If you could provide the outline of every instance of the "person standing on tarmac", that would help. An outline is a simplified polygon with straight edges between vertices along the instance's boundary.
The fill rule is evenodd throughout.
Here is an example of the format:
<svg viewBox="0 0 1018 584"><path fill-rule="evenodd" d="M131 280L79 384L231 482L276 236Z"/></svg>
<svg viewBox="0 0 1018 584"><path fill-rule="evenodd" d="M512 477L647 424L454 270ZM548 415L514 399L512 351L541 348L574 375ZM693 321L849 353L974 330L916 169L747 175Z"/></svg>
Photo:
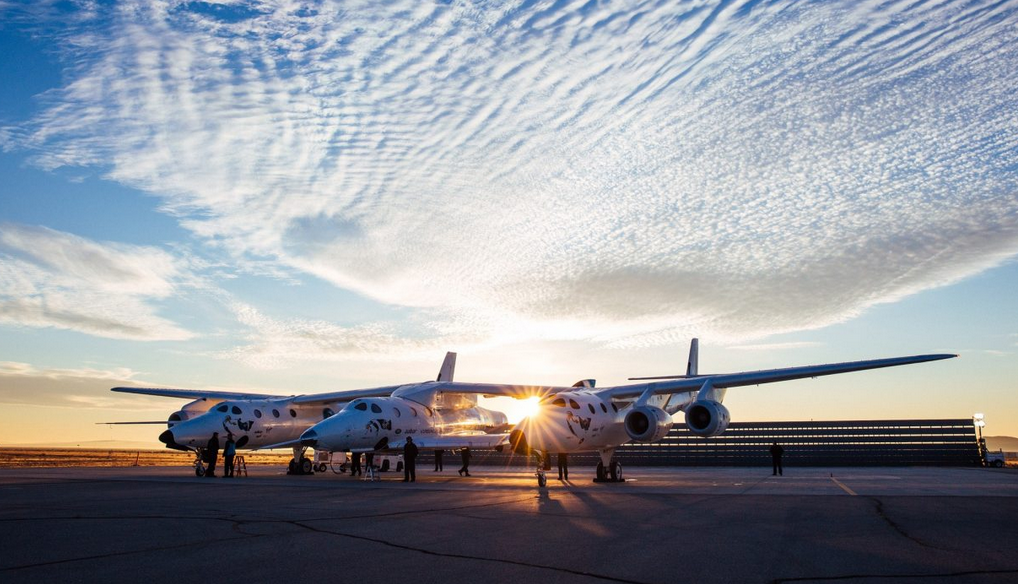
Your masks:
<svg viewBox="0 0 1018 584"><path fill-rule="evenodd" d="M772 475L783 475L782 458L784 450L775 441L770 448L770 452L772 457L773 469Z"/></svg>
<svg viewBox="0 0 1018 584"><path fill-rule="evenodd" d="M443 471L443 460L444 450L439 449L435 451L435 472L439 472Z"/></svg>
<svg viewBox="0 0 1018 584"><path fill-rule="evenodd" d="M356 476L362 474L361 462L361 453L351 453L351 476Z"/></svg>
<svg viewBox="0 0 1018 584"><path fill-rule="evenodd" d="M469 466L470 462L471 454L469 447L464 447L459 454L461 454L462 466L458 471L461 476L471 476L469 472Z"/></svg>
<svg viewBox="0 0 1018 584"><path fill-rule="evenodd" d="M416 482L416 458L418 454L418 448L413 442L412 437L407 437L404 449L404 477L403 482Z"/></svg>
<svg viewBox="0 0 1018 584"><path fill-rule="evenodd" d="M225 478L234 476L234 461L236 453L236 444L233 438L232 434L228 434L227 440L225 443L223 451L224 457L224 468L223 477Z"/></svg>
<svg viewBox="0 0 1018 584"><path fill-rule="evenodd" d="M558 453L557 458L559 480L568 480L568 457L567 453Z"/></svg>
<svg viewBox="0 0 1018 584"><path fill-rule="evenodd" d="M205 454L208 465L205 473L205 477L215 477L215 470L218 457L219 444L218 437L218 432L214 432L212 436L207 443Z"/></svg>

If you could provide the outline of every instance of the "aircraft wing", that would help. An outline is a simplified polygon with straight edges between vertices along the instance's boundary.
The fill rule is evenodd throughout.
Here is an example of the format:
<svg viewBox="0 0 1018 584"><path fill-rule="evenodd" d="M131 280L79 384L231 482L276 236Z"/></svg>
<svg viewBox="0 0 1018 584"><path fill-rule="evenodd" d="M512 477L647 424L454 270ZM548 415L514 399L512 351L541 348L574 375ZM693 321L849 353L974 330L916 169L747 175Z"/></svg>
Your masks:
<svg viewBox="0 0 1018 584"><path fill-rule="evenodd" d="M551 386L498 384L476 383L451 382L431 387L426 389L454 393L465 393L482 395L488 397L511 397L519 399L535 396L544 397L551 394L574 389L569 387Z"/></svg>
<svg viewBox="0 0 1018 584"><path fill-rule="evenodd" d="M388 397L402 385L374 388L354 390L350 390L322 393L301 395L293 399L293 403L300 404L324 404L348 401L359 398L380 397Z"/></svg>
<svg viewBox="0 0 1018 584"><path fill-rule="evenodd" d="M719 389L808 378L873 369L934 361L958 357L954 354L930 354L882 359L776 369L725 374L705 375L662 381L605 388L597 393L605 397L618 398L631 398L640 396L649 390L653 394L670 394L697 391L709 382L711 387Z"/></svg>
<svg viewBox="0 0 1018 584"><path fill-rule="evenodd" d="M220 400L243 399L278 399L286 396L250 393L243 393L223 391L215 391L184 389L160 388L120 387L113 387L111 391L118 392L188 399L207 399Z"/></svg>

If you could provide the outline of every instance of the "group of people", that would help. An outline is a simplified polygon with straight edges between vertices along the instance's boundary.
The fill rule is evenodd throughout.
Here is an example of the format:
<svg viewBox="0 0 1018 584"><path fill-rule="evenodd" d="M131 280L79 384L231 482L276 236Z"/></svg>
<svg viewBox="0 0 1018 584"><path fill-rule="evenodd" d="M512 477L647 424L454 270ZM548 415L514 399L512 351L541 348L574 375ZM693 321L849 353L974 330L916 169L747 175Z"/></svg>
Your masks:
<svg viewBox="0 0 1018 584"><path fill-rule="evenodd" d="M416 461L419 451L411 436L407 438L403 449L404 463L404 482L416 482ZM218 432L214 432L206 445L205 458L208 465L204 477L215 477L219 447ZM236 454L236 443L230 433L223 448L224 462L223 477L234 477L234 461ZM773 475L783 475L782 458L784 449L775 442L770 449L773 465ZM557 453L558 480L568 480L568 455L564 453ZM471 454L469 447L465 447L460 451L462 466L458 471L460 476L470 476L469 469ZM351 476L361 475L360 453L354 453L351 462ZM435 450L435 472L443 471L443 460L444 450ZM374 453L365 454L367 467L373 466Z"/></svg>
<svg viewBox="0 0 1018 584"><path fill-rule="evenodd" d="M207 443L204 454L205 460L208 465L205 471L204 477L216 477L215 473L218 457L218 453L220 448L218 432L214 432L212 436ZM224 467L222 477L227 478L234 477L234 463L236 455L236 444L231 433L229 434L223 447Z"/></svg>
<svg viewBox="0 0 1018 584"><path fill-rule="evenodd" d="M462 465L458 472L459 476L471 476L469 472L469 466L471 458L471 452L469 447L465 447L459 451L460 453ZM445 451L441 449L435 450L435 472L440 472L444 471L443 458Z"/></svg>
<svg viewBox="0 0 1018 584"><path fill-rule="evenodd" d="M412 437L407 437L403 450L404 476L403 482L416 482L416 460L419 454L419 450ZM465 447L460 451L462 466L457 472L462 476L470 476L469 469L471 454L469 447ZM361 458L360 453L352 453L350 466L351 476L362 475ZM444 470L443 461L444 450L435 450L435 473ZM365 463L369 468L373 465L374 453L365 453Z"/></svg>
<svg viewBox="0 0 1018 584"><path fill-rule="evenodd" d="M412 437L407 437L403 450L404 464L404 477L403 482L416 482L416 459L419 453L419 450ZM458 472L460 476L471 476L469 472L469 467L471 456L471 452L469 447L465 447L460 450L462 465ZM439 449L435 451L435 472L440 472L444 470L443 460L444 450Z"/></svg>

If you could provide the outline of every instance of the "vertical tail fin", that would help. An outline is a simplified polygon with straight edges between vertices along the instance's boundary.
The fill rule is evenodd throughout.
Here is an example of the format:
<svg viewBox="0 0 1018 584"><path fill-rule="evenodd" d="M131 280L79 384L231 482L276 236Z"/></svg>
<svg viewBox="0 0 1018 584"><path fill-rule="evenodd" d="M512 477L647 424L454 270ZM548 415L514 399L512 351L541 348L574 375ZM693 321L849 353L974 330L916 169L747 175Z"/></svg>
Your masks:
<svg viewBox="0 0 1018 584"><path fill-rule="evenodd" d="M689 356L687 364L686 376L698 376L698 338L693 338L691 342Z"/></svg>
<svg viewBox="0 0 1018 584"><path fill-rule="evenodd" d="M457 353L448 351L438 374L436 381L443 382L449 382L453 381Z"/></svg>

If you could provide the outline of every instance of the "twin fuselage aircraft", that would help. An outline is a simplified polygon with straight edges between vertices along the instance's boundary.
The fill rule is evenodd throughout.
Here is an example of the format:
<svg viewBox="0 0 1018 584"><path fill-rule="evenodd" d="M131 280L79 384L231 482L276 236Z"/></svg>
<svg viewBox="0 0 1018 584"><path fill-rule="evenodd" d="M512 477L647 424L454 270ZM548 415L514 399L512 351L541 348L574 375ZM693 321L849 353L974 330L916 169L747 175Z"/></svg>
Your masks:
<svg viewBox="0 0 1018 584"><path fill-rule="evenodd" d="M238 447L251 449L292 447L294 455L290 470L311 473L311 461L303 456L307 448L331 452L400 452L409 436L421 450L510 447L514 453L541 457L551 453L599 452L596 481L622 481L622 465L614 456L615 449L626 442L657 442L672 429L672 415L683 411L689 432L706 437L722 434L729 424L730 414L722 403L728 388L814 377L954 358L954 354L935 354L725 374L698 373L698 341L693 338L685 375L633 378L637 383L596 389L594 380L583 380L570 387L467 383L453 381L456 354L448 353L436 381L367 389L285 397L268 395L172 389L117 387L113 391L195 399L169 417L168 428L158 437L168 447L200 453L213 432L233 436ZM504 414L477 406L477 396L540 397L537 411L511 427ZM546 479L539 466L538 481L543 487Z"/></svg>

